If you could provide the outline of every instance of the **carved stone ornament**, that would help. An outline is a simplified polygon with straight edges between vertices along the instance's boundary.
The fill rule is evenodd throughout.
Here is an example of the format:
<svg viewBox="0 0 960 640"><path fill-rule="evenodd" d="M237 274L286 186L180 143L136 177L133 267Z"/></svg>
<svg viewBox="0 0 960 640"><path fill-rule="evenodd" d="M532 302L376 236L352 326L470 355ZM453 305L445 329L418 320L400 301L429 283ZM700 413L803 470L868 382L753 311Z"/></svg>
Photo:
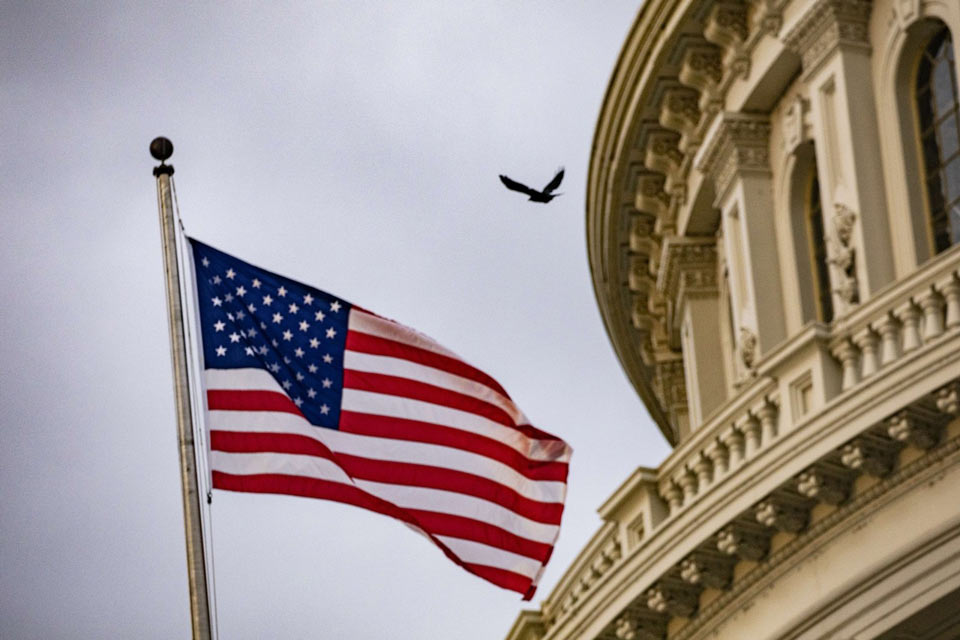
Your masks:
<svg viewBox="0 0 960 640"><path fill-rule="evenodd" d="M758 503L755 513L757 521L761 524L784 532L797 533L805 528L809 517L809 511L806 506L791 500L776 496L772 496Z"/></svg>
<svg viewBox="0 0 960 640"><path fill-rule="evenodd" d="M834 271L835 283L834 292L849 306L859 303L859 289L856 271L855 250L853 243L853 232L857 216L851 209L840 203L835 203L835 215L833 219L834 229L834 236L828 240L828 262L836 267Z"/></svg>
<svg viewBox="0 0 960 640"><path fill-rule="evenodd" d="M666 637L666 617L650 613L646 615L636 612L632 612L621 616L615 621L613 632L615 637L619 640L660 640Z"/></svg>
<svg viewBox="0 0 960 640"><path fill-rule="evenodd" d="M936 391L936 405L939 411L953 417L960 415L960 381L955 381Z"/></svg>
<svg viewBox="0 0 960 640"><path fill-rule="evenodd" d="M699 590L693 586L679 581L671 580L662 580L646 592L647 604L650 609L657 613L665 613L673 616L684 617L689 617L697 610Z"/></svg>
<svg viewBox="0 0 960 640"><path fill-rule="evenodd" d="M883 477L889 474L893 467L897 449L896 443L870 434L866 434L845 445L841 450L841 461L843 465L856 471L863 471L875 477Z"/></svg>
<svg viewBox="0 0 960 640"><path fill-rule="evenodd" d="M717 589L726 589L731 582L733 566L736 561L728 555L708 554L704 552L698 552L682 561L680 568L681 579L691 584Z"/></svg>
<svg viewBox="0 0 960 640"><path fill-rule="evenodd" d="M753 371L756 363L757 351L757 337L751 330L745 327L741 327L740 331L739 350L742 363L747 370Z"/></svg>
<svg viewBox="0 0 960 640"><path fill-rule="evenodd" d="M826 504L838 505L846 501L849 495L852 478L850 472L845 473L829 468L814 467L800 474L797 479L797 491L805 497L813 499Z"/></svg>
<svg viewBox="0 0 960 640"><path fill-rule="evenodd" d="M868 30L867 25L872 7L872 0L819 0L808 7L806 12L784 39L786 46L800 55L805 73L810 73L820 65L830 52L842 44L863 47L868 47Z"/></svg>
<svg viewBox="0 0 960 640"><path fill-rule="evenodd" d="M732 556L736 556L744 560L759 561L765 557L769 548L769 534L758 530L754 527L748 527L738 523L732 523L721 530L718 534L717 547L720 552Z"/></svg>
<svg viewBox="0 0 960 640"><path fill-rule="evenodd" d="M918 407L908 407L888 419L887 424L890 437L898 441L911 444L922 449L929 449L933 447L939 442L942 423L939 415L923 410Z"/></svg>

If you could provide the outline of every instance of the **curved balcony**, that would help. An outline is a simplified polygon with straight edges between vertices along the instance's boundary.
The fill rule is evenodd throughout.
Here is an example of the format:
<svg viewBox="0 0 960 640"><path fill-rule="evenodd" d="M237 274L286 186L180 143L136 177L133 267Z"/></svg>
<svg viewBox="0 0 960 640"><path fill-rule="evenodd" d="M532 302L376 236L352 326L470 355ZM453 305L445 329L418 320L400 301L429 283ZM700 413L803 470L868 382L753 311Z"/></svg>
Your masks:
<svg viewBox="0 0 960 640"><path fill-rule="evenodd" d="M884 290L829 328L815 324L781 345L757 366L757 376L732 400L712 415L655 470L639 469L599 510L605 522L544 603L538 615L527 614L539 631L518 621L509 638L617 638L621 640L705 637L711 624L745 603L859 521L934 478L960 475L960 272L960 246L930 261L914 274ZM960 512L946 506L945 522L956 530L960 524ZM904 534L903 546L917 542ZM890 560L878 552L876 563Z"/></svg>

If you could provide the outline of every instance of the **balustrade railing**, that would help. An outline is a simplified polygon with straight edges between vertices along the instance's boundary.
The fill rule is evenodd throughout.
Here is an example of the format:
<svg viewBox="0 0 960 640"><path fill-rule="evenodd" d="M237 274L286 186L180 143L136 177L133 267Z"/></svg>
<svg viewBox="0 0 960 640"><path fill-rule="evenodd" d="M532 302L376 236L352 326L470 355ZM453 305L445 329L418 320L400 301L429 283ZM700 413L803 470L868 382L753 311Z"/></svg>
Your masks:
<svg viewBox="0 0 960 640"><path fill-rule="evenodd" d="M960 326L960 253L953 252L937 259L937 263L902 280L889 289L881 292L846 316L835 323L831 345L831 354L840 364L842 372L841 391L847 391L920 348L936 341L946 333Z"/></svg>

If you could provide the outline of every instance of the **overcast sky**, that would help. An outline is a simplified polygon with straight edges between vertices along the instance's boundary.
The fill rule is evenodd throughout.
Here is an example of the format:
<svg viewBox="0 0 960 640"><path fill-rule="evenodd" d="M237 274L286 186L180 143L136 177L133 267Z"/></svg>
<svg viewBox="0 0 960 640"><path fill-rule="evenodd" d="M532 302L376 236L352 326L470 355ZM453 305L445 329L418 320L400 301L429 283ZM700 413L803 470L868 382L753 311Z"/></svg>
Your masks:
<svg viewBox="0 0 960 640"><path fill-rule="evenodd" d="M0 638L180 638L189 636L189 610L162 260L149 141L161 133L174 140L177 196L188 233L257 265L317 286L425 332L499 380L537 426L567 440L574 447L567 507L558 545L533 605L546 595L601 522L595 511L637 465L656 466L668 450L614 358L591 289L584 237L586 171L598 110L619 51L638 8L636 2L551 2L511 3L227 3L124 3L6 2L0 8L0 267L0 406L3 434L0 452ZM211 511L221 638L502 639L525 602L457 568L425 539L389 518L339 504L299 498L215 492ZM545 206L501 187L497 173L542 186L561 164L567 168L562 197Z"/></svg>

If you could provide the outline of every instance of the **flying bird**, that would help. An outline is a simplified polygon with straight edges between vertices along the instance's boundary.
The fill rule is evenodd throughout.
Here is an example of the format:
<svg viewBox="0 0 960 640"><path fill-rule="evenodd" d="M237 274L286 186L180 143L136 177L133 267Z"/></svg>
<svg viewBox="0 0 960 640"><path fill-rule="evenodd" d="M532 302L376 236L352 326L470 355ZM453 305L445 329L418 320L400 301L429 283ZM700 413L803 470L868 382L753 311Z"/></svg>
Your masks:
<svg viewBox="0 0 960 640"><path fill-rule="evenodd" d="M562 167L549 183L540 191L531 188L504 175L499 175L501 182L510 190L521 192L529 196L529 201L544 203L550 202L553 198L563 194L554 194L553 191L559 187L564 175L564 170Z"/></svg>

